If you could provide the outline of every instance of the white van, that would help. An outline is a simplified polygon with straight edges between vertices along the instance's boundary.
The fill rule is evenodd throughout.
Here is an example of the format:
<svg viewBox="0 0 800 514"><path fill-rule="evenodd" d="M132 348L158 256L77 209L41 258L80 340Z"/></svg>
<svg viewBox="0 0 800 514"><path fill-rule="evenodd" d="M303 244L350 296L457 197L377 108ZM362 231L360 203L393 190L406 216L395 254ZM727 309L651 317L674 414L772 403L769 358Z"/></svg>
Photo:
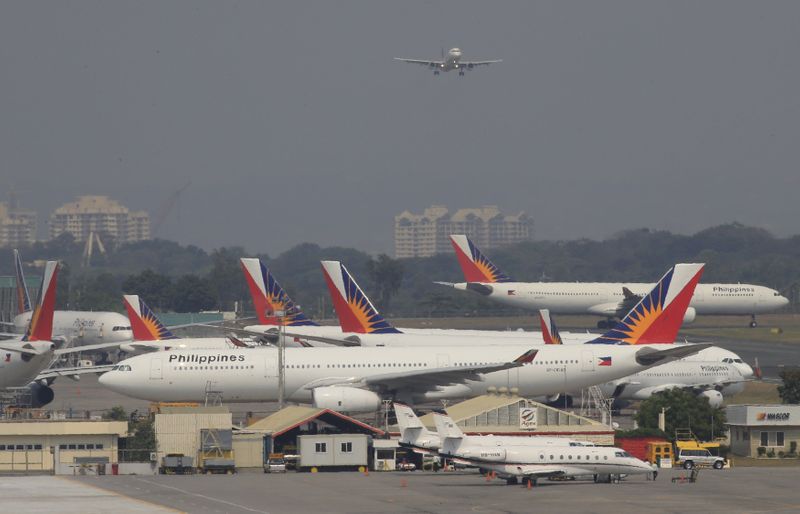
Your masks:
<svg viewBox="0 0 800 514"><path fill-rule="evenodd" d="M704 465L712 467L715 469L722 469L725 463L725 459L721 457L712 455L708 449L703 448L695 449L680 449L678 455L678 461L681 462L685 469L691 469L698 465Z"/></svg>

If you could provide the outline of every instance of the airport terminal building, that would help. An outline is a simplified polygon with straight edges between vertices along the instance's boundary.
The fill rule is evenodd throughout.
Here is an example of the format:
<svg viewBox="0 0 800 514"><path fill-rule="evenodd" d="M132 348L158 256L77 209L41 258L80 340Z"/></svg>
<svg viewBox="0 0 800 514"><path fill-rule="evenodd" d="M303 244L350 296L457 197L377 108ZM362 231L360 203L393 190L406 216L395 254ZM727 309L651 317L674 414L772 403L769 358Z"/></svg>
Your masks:
<svg viewBox="0 0 800 514"><path fill-rule="evenodd" d="M800 444L800 405L790 405L775 404L771 405L731 405L726 408L727 420L730 431L730 443L732 454L749 457L759 457L759 448L764 448L761 453L767 455L771 453L778 457L782 453L788 454Z"/></svg>

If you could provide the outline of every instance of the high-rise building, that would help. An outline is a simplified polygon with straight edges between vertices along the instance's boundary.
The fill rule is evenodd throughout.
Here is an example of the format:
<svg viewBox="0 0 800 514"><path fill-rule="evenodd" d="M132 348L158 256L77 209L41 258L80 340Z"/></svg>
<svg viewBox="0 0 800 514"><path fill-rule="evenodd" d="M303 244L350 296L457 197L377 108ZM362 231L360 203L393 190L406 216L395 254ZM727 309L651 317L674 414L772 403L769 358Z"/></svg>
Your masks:
<svg viewBox="0 0 800 514"><path fill-rule="evenodd" d="M523 212L513 215L503 215L497 206L489 206L459 209L451 214L445 206L434 205L417 214L405 211L395 217L395 258L426 257L439 253L451 251L449 234L464 234L471 238L479 247L488 249L533 239L533 220Z"/></svg>
<svg viewBox="0 0 800 514"><path fill-rule="evenodd" d="M150 228L149 215L143 211L131 211L117 202L105 196L80 196L77 200L61 206L51 214L49 223L50 237L55 238L66 232L72 234L76 241L85 242L92 233L99 235L102 239L109 238L121 243L135 242L150 239Z"/></svg>
<svg viewBox="0 0 800 514"><path fill-rule="evenodd" d="M4 202L0 202L0 246L11 247L17 247L33 243L36 239L37 221L37 213L34 211L20 208L15 205Z"/></svg>

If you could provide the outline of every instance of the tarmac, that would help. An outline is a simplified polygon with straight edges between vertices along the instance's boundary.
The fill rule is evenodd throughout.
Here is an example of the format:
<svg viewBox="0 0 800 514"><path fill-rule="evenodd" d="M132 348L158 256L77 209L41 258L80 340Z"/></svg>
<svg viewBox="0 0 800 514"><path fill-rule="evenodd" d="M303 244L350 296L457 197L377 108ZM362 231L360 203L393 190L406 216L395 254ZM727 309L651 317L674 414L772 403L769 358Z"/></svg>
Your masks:
<svg viewBox="0 0 800 514"><path fill-rule="evenodd" d="M98 488L108 491L104 511L128 512L128 500L140 500L191 513L340 513L402 512L455 513L471 512L496 513L540 511L615 514L630 512L723 513L742 513L749 512L784 513L800 511L800 496L797 492L800 468L735 468L728 470L702 470L697 483L672 483L670 477L688 475L683 469L662 470L654 482L641 475L629 477L618 484L596 484L589 480L556 482L544 481L529 489L522 485L509 486L499 479L488 482L475 472L395 472L362 474L354 472L265 474L253 472L229 476L113 476L68 478L79 491L85 491L87 500L95 500ZM39 482L35 490L48 492L44 500L33 495L23 502L18 499L24 495L18 492L12 509L4 495L3 506L7 512L43 512L59 494L59 489L50 490L48 483ZM56 478L41 478L60 485L65 480ZM7 490L5 481L27 479L0 479L0 485ZM89 504L84 504L83 512L93 511ZM49 511L67 512L60 507Z"/></svg>

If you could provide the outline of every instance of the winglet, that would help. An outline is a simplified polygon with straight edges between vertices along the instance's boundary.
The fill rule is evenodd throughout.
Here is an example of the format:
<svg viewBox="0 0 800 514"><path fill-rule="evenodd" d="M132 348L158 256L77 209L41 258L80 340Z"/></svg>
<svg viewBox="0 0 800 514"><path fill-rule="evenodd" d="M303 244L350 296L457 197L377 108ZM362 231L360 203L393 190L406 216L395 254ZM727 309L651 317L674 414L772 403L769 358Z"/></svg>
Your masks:
<svg viewBox="0 0 800 514"><path fill-rule="evenodd" d="M52 333L58 270L58 261L47 261L44 271L36 305L34 309L28 326L25 334L22 339L24 341L48 341L52 340Z"/></svg>
<svg viewBox="0 0 800 514"><path fill-rule="evenodd" d="M28 290L25 281L21 258L17 249L13 249L13 255L14 253L16 284L17 306L17 313L22 314L31 311L31 303Z"/></svg>
<svg viewBox="0 0 800 514"><path fill-rule="evenodd" d="M526 364L532 362L535 358L538 352L538 349L530 349L512 361L513 362L519 364Z"/></svg>
<svg viewBox="0 0 800 514"><path fill-rule="evenodd" d="M133 335L134 341L152 341L174 339L178 338L168 330L144 301L137 295L124 295L123 299L125 307L127 311Z"/></svg>
<svg viewBox="0 0 800 514"><path fill-rule="evenodd" d="M344 266L338 261L321 261L323 273L343 332L366 333L382 334L387 333L401 333L383 318L357 283Z"/></svg>
<svg viewBox="0 0 800 514"><path fill-rule="evenodd" d="M548 309L540 309L539 312L540 323L542 332L542 336L545 344L563 344L561 337L552 315Z"/></svg>
<svg viewBox="0 0 800 514"><path fill-rule="evenodd" d="M240 262L251 293L252 300L260 323L264 325L305 326L318 326L315 322L311 321L292 300L263 263L257 258L241 258ZM279 320L275 313L281 311L285 313Z"/></svg>
<svg viewBox="0 0 800 514"><path fill-rule="evenodd" d="M499 282L512 282L511 278L505 274L487 258L483 255L480 251L466 235L450 235L451 243L454 249L466 281L469 282L492 283Z"/></svg>
<svg viewBox="0 0 800 514"><path fill-rule="evenodd" d="M587 344L628 344L632 345L653 344L669 344L674 343L695 289L703 273L704 264L676 264L659 281L648 295L644 296L628 314L610 330L598 338L591 341Z"/></svg>

